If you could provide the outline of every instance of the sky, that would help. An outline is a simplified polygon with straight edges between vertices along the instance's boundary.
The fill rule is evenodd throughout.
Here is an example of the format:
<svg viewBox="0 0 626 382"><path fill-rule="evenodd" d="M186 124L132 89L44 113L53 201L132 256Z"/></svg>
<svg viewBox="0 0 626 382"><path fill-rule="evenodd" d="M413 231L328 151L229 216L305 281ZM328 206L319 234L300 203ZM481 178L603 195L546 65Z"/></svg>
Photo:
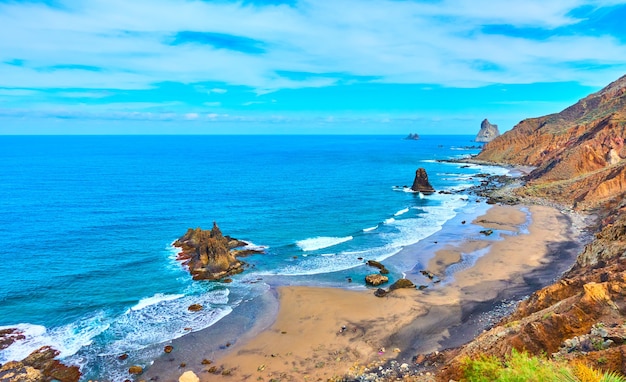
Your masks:
<svg viewBox="0 0 626 382"><path fill-rule="evenodd" d="M504 132L523 119L556 113L626 74L626 1L602 0L263 0L234 1L182 0L0 0L0 134L476 134L485 117Z"/></svg>

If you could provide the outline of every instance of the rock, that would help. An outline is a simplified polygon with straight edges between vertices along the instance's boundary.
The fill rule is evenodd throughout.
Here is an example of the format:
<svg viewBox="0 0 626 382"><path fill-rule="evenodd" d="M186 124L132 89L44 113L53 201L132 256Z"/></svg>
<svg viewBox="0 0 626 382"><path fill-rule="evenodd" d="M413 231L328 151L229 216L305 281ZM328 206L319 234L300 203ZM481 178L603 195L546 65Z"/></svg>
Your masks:
<svg viewBox="0 0 626 382"><path fill-rule="evenodd" d="M408 140L419 140L420 138L418 134L416 133L410 133L403 139Z"/></svg>
<svg viewBox="0 0 626 382"><path fill-rule="evenodd" d="M262 253L262 251L250 249L237 251L232 249L247 243L223 235L216 223L214 223L212 229L208 231L197 228L195 230L190 228L182 237L175 241L173 245L181 250L177 257L188 269L194 280L219 280L231 275L243 272L245 263L237 259L237 255L247 255L251 253Z"/></svg>
<svg viewBox="0 0 626 382"><path fill-rule="evenodd" d="M6 349L16 341L25 339L25 337L21 331L15 328L9 328L0 330L0 351Z"/></svg>
<svg viewBox="0 0 626 382"><path fill-rule="evenodd" d="M485 143L491 141L500 135L497 125L491 123L486 119L484 119L481 124L481 127L475 139L476 142L481 142Z"/></svg>
<svg viewBox="0 0 626 382"><path fill-rule="evenodd" d="M173 346L169 345L166 345L164 348L164 352L167 353L171 353L173 350Z"/></svg>
<svg viewBox="0 0 626 382"><path fill-rule="evenodd" d="M409 280L404 278L398 280L392 284L389 288L390 291L403 288L415 288L415 284Z"/></svg>
<svg viewBox="0 0 626 382"><path fill-rule="evenodd" d="M370 274L365 277L365 281L367 285L377 286L382 284L388 282L388 277L380 274Z"/></svg>
<svg viewBox="0 0 626 382"><path fill-rule="evenodd" d="M6 363L0 367L0 381L13 382L46 382L55 380L62 382L75 382L79 381L81 374L79 368L75 366L67 366L55 359L60 353L56 350L48 346L44 346L34 351L24 359L18 362L14 361Z"/></svg>
<svg viewBox="0 0 626 382"><path fill-rule="evenodd" d="M491 229L486 229L488 230L484 230L478 231L481 233L485 235L485 236L489 236L493 234L493 230Z"/></svg>
<svg viewBox="0 0 626 382"><path fill-rule="evenodd" d="M135 365L133 366L131 366L128 371L130 375L131 374L141 374L143 373L143 369L141 366Z"/></svg>
<svg viewBox="0 0 626 382"><path fill-rule="evenodd" d="M201 363L201 364L205 365L209 365L212 364L212 361L208 359L203 359Z"/></svg>
<svg viewBox="0 0 626 382"><path fill-rule="evenodd" d="M429 183L427 174L425 168L417 168L416 173L413 184L411 188L414 192L420 192L425 195L432 195L435 191L431 184Z"/></svg>
<svg viewBox="0 0 626 382"><path fill-rule="evenodd" d="M420 273L431 280L433 280L435 276L432 272L425 270L420 270Z"/></svg>
<svg viewBox="0 0 626 382"><path fill-rule="evenodd" d="M200 380L198 376L192 371L187 371L181 375L178 380L180 382L199 382Z"/></svg>
<svg viewBox="0 0 626 382"><path fill-rule="evenodd" d="M387 295L388 293L385 289L381 288L378 288L374 293L375 296L378 297L383 297Z"/></svg>
<svg viewBox="0 0 626 382"><path fill-rule="evenodd" d="M377 261L373 260L368 260L367 263L368 266L371 266L379 269L380 270L380 274L389 274L389 272L383 264Z"/></svg>
<svg viewBox="0 0 626 382"><path fill-rule="evenodd" d="M188 309L189 311L194 312L201 311L203 308L203 306L199 304L193 304L188 307Z"/></svg>

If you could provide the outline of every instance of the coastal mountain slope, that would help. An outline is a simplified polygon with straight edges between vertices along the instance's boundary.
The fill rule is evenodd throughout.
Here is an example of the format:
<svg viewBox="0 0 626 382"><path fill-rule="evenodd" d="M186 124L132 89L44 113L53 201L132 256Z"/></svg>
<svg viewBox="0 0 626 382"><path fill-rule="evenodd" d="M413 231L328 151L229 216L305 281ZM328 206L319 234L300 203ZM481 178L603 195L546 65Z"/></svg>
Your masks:
<svg viewBox="0 0 626 382"><path fill-rule="evenodd" d="M488 354L502 359L514 349L557 360L582 363L594 368L626 375L626 198L626 151L624 144L626 121L626 75L600 91L589 96L559 113L523 121L513 129L487 144L477 158L484 161L533 166L537 167L526 177L526 184L516 190L521 196L537 196L582 209L590 209L598 217L595 238L586 245L573 267L556 282L534 293L517 307L513 314L463 347L447 351L445 365L436 379L443 381L463 379L464 362L468 359L479 359Z"/></svg>
<svg viewBox="0 0 626 382"><path fill-rule="evenodd" d="M570 204L579 209L593 208L618 195L623 195L626 191L626 148L624 144L626 129L626 75L603 89L582 99L559 113L536 118L526 119L507 132L486 144L476 159L490 162L532 166L536 167L527 178L527 185L518 191L525 196L547 197L563 203Z"/></svg>

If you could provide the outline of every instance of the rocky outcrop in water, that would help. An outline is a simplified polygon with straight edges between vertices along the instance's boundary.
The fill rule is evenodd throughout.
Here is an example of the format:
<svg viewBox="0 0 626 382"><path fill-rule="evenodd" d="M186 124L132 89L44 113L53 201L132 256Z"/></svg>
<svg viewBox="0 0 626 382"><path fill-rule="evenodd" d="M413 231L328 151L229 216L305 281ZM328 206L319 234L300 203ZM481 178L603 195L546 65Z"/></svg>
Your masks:
<svg viewBox="0 0 626 382"><path fill-rule="evenodd" d="M435 191L431 184L429 183L428 176L424 168L417 168L416 173L413 184L411 187L412 191L420 192L425 195L429 195L434 193Z"/></svg>
<svg viewBox="0 0 626 382"><path fill-rule="evenodd" d="M485 143L490 142L497 137L501 135L496 124L491 124L488 119L484 119L481 124L481 127L475 139L476 142L481 142Z"/></svg>
<svg viewBox="0 0 626 382"><path fill-rule="evenodd" d="M67 366L55 359L60 353L56 350L48 346L45 346L33 352L22 361L12 361L0 366L0 381L11 382L48 382L52 381L67 382L75 382L79 381L81 374L78 367L74 366Z"/></svg>
<svg viewBox="0 0 626 382"><path fill-rule="evenodd" d="M579 209L588 209L597 207L618 195L624 196L626 192L626 148L623 141L626 136L626 75L598 92L590 95L559 113L538 118L526 119L507 132L486 145L476 159L492 162L531 166L537 167L527 178L527 185L519 190L520 195L546 197L565 204L572 204Z"/></svg>
<svg viewBox="0 0 626 382"><path fill-rule="evenodd" d="M194 280L218 280L227 276L243 272L246 265L245 263L237 259L238 251L236 248L247 245L247 243L223 235L216 223L214 223L213 228L209 231L198 228L194 229L190 228L184 235L172 244L181 250L177 257L188 269ZM247 250L240 253L247 255L251 253L259 253L262 251L254 250Z"/></svg>
<svg viewBox="0 0 626 382"><path fill-rule="evenodd" d="M403 139L408 140L419 140L420 138L418 134L416 133L411 133L406 137Z"/></svg>

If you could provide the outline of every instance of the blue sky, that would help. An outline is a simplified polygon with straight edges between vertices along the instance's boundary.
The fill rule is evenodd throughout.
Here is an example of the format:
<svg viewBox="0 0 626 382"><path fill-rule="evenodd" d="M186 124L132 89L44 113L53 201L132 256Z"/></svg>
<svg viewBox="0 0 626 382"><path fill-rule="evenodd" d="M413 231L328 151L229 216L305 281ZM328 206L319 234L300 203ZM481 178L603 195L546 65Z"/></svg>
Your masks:
<svg viewBox="0 0 626 382"><path fill-rule="evenodd" d="M0 134L270 134L275 133L322 134L476 134L484 117L507 131L522 119L556 112L626 74L626 1L598 0L534 0L512 1L478 0L257 0L253 1L95 0L0 0Z"/></svg>

